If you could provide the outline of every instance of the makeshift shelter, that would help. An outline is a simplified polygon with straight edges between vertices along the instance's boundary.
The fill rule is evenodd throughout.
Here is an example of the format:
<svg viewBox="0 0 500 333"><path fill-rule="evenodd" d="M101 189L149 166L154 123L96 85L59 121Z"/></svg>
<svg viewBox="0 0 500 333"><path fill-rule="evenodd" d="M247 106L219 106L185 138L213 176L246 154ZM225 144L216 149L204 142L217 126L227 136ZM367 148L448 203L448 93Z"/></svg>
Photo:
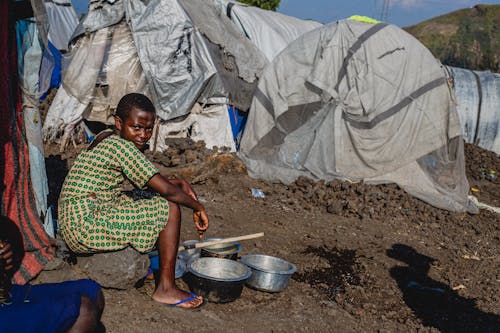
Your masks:
<svg viewBox="0 0 500 333"><path fill-rule="evenodd" d="M54 236L51 211L47 205L48 188L41 132L41 116L38 108L39 100L50 87L56 87L60 84L61 68L61 55L60 51L64 52L67 48L69 40L78 22L76 15L70 0L60 0L56 2L43 2L36 7L40 18L37 22L32 18L26 18L16 21L16 32L19 80L22 92L23 108L23 117L27 142L29 150L31 182L36 205L39 215L45 217L45 228L50 236ZM39 26L48 36L39 33Z"/></svg>
<svg viewBox="0 0 500 333"><path fill-rule="evenodd" d="M280 53L287 45L305 32L312 30L322 25L321 23L311 20L303 20L293 17L288 16L272 11L261 9L257 7L244 5L240 2L221 0L216 1L221 15L226 15L235 24L239 31L251 41L266 57L268 61L272 61L276 55Z"/></svg>
<svg viewBox="0 0 500 333"><path fill-rule="evenodd" d="M183 132L198 132L198 138L214 138L214 126L206 126L209 122L207 118L223 123L226 128L217 145L234 145L232 139L228 143L225 138L232 136L226 105L232 105L241 110L248 110L259 75L268 63L266 56L230 19L223 8L232 4L219 0L206 1L198 0L153 0L146 3L127 0L118 0L113 2L97 1L91 3L88 15L75 32L75 46L71 53L71 62L64 75L62 87L58 92L45 121L44 130L45 139L53 140L63 131L62 146L66 143L74 128L83 119L112 123L111 116L120 97L129 92L142 92L151 97L163 122L153 137L159 137L158 144L161 150L162 138L174 132L179 134L179 122L182 122ZM277 36L293 26L293 31L279 38L285 43L318 25L281 15L276 16L276 25L280 24L279 18L287 24L269 34ZM200 112L191 112L193 107ZM188 121L178 117L189 117ZM166 121L172 121L173 128ZM213 105L222 106L216 109Z"/></svg>
<svg viewBox="0 0 500 333"><path fill-rule="evenodd" d="M500 155L500 74L492 73L488 71L475 71L453 67L446 67L452 79L457 102L457 111L459 115L463 137L467 143L471 143L488 150L493 151Z"/></svg>
<svg viewBox="0 0 500 333"><path fill-rule="evenodd" d="M435 206L454 211L477 212L477 208L469 201L467 195L469 187L465 174L463 146L459 121L445 71L429 51L412 36L395 26L382 23L372 24L347 20L341 20L306 33L293 42L275 58L262 75L255 93L240 148L240 155L252 176L287 183L292 182L300 176L329 180L337 178L372 183L394 182L411 194Z"/></svg>
<svg viewBox="0 0 500 333"><path fill-rule="evenodd" d="M74 31L78 24L78 18L70 0L59 0L55 1L43 1L43 8L46 14L46 20L42 24L48 24L47 35L47 44L43 54L42 62L40 70L39 92L43 94L53 87L59 87L61 80L61 75L63 64L63 54L67 52L70 41Z"/></svg>
<svg viewBox="0 0 500 333"><path fill-rule="evenodd" d="M15 33L16 9L17 4L12 1L0 1L0 74L3 79L0 82L0 129L3 133L0 137L0 173L2 178L1 191L1 214L16 224L21 233L24 242L23 247L25 252L22 263L14 278L19 283L25 283L37 275L46 263L54 257L55 253L53 246L54 240L45 233L43 224L40 216L30 178L30 155L31 151L26 136L30 130L24 131L23 123L26 117L23 108L23 102L18 77L17 51ZM37 52L26 52L27 59L31 56L38 57Z"/></svg>

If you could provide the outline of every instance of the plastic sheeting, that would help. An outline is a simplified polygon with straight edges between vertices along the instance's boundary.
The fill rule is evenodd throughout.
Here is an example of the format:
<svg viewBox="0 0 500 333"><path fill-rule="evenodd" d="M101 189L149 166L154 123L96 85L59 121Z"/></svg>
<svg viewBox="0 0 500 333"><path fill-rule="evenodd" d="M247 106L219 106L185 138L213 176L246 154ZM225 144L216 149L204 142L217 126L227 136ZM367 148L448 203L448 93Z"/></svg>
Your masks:
<svg viewBox="0 0 500 333"><path fill-rule="evenodd" d="M150 96L155 104L158 116L165 121L188 114L195 102L208 103L230 103L246 111L249 107L258 76L268 62L256 47L239 33L227 17L218 20L216 8L204 1L186 0L181 3L176 0L154 0L147 3L125 0L106 2L99 2L99 6L91 4L89 14L82 24L89 32L78 39L71 53L71 62L63 76L63 86L50 109L44 127L45 139L54 139L63 129L68 133L67 129L83 118L102 121L108 119L120 97L131 91L143 92ZM123 16L122 9L126 19L115 25L115 20ZM119 39L120 34L127 37ZM88 113L84 113L91 104Z"/></svg>
<svg viewBox="0 0 500 333"><path fill-rule="evenodd" d="M39 87L39 91L42 96L52 88L59 87L61 82L62 62L62 57L61 52L66 52L73 33L78 24L78 18L70 0L58 0L56 1L45 1L44 3L49 24L47 49L44 52L40 72Z"/></svg>
<svg viewBox="0 0 500 333"><path fill-rule="evenodd" d="M49 25L48 38L57 49L61 51L66 51L68 48L68 44L78 23L78 18L70 0L53 0L44 2L48 17Z"/></svg>
<svg viewBox="0 0 500 333"><path fill-rule="evenodd" d="M275 12L258 8L259 7L248 6L238 2L222 0L214 0L218 3L223 15L227 15L238 28L240 32L254 43L263 53L269 62L286 47L291 42L303 34L316 28L323 24L312 20L303 20L285 15Z"/></svg>
<svg viewBox="0 0 500 333"><path fill-rule="evenodd" d="M144 94L150 97L149 87L144 72L140 63L130 30L125 22L110 27L112 33L109 43L106 47L106 54L100 71L97 78L96 87L92 101L92 110L85 118L92 121L98 121L109 124L114 122L111 117L118 103L122 96L130 92L135 92Z"/></svg>
<svg viewBox="0 0 500 333"><path fill-rule="evenodd" d="M153 99L157 107L157 113L160 118L167 120L187 114L196 101L199 94L206 82L216 71L204 43L200 32L194 29L193 24L177 1L169 1L153 0L146 3L125 0L125 8L138 53L149 83Z"/></svg>
<svg viewBox="0 0 500 333"><path fill-rule="evenodd" d="M48 91L51 87L58 86L61 68L60 57L61 59L60 51L66 51L73 32L78 23L78 19L72 5L71 0L44 1L46 0L32 0L31 3L36 19L36 23L40 32L40 37L43 42L44 55L40 71L39 86L39 94L42 95Z"/></svg>
<svg viewBox="0 0 500 333"><path fill-rule="evenodd" d="M463 134L465 141L494 152L500 155L500 74L488 72L482 72L453 67L447 67L450 74L453 80L457 104L457 109L460 119Z"/></svg>
<svg viewBox="0 0 500 333"><path fill-rule="evenodd" d="M233 139L232 131L229 117L226 105L217 105L203 109L197 104L186 118L176 121L162 122L159 127L157 148L160 152L168 148L165 142L165 138L173 137L178 138L190 138L195 141L204 141L207 147L212 148L213 146L220 147L229 147L231 151L235 152L235 143Z"/></svg>
<svg viewBox="0 0 500 333"><path fill-rule="evenodd" d="M20 99L19 78L16 58L17 52L15 33L15 22L13 12L14 8L12 1L0 1L0 78L0 111L0 146L2 150L2 162L0 166L0 176L2 180L1 203L0 207L1 213L5 218L13 221L22 235L24 254L19 268L14 276L16 283L23 284L35 277L42 269L45 264L55 256L54 240L48 237L43 229L41 220L38 216L36 205L34 201L32 183L30 179L30 164L23 126L22 104Z"/></svg>
<svg viewBox="0 0 500 333"><path fill-rule="evenodd" d="M39 40L38 30L34 22L27 20L21 20L16 23L16 29L18 52L18 67L21 80L20 82L23 100L23 116L26 139L28 143L28 148L30 160L30 175L36 207L40 216L46 213L47 207L48 184L45 166L43 144L41 138L41 121L39 111L36 106L38 101L39 93L38 91L39 73L42 56L42 46Z"/></svg>
<svg viewBox="0 0 500 333"><path fill-rule="evenodd" d="M148 85L133 42L131 33L126 23L122 22L116 25L102 29L94 33L85 36L79 40L70 64L64 74L62 87L58 91L47 115L44 126L44 135L46 139L52 139L67 126L73 126L84 118L93 121L98 121L109 124L113 123L112 115L120 98L124 95L131 92L137 92L149 95Z"/></svg>
<svg viewBox="0 0 500 333"><path fill-rule="evenodd" d="M17 50L18 72L20 77L23 77L24 73L24 56L28 49L32 46L33 42L33 38L38 35L38 29L37 29L34 21L29 19L24 19L16 21L16 40Z"/></svg>
<svg viewBox="0 0 500 333"><path fill-rule="evenodd" d="M100 30L95 34L90 34L79 41L80 45L74 55L71 63L63 77L63 83L56 95L50 107L46 117L43 129L43 136L45 140L53 140L60 132L65 131L66 137L77 123L83 119L83 113L87 108L93 97L98 75L102 64L109 28Z"/></svg>
<svg viewBox="0 0 500 333"><path fill-rule="evenodd" d="M52 141L63 129L66 136L82 118L110 123L110 116L119 97L131 91L148 92L156 107L158 116L163 120L174 120L189 113L196 101L203 105L218 104L230 104L241 110L248 110L259 77L268 62L265 56L252 41L248 40L227 16L222 14L217 0L157 0L143 1L121 0L98 0L91 3L88 15L77 29L74 36L80 36L71 52L71 62L63 77L63 85L50 108L44 127L44 137ZM130 29L132 38L117 41L122 25L124 30ZM282 27L266 32L277 36ZM284 15L270 16L284 20ZM299 20L289 19L294 22Z"/></svg>
<svg viewBox="0 0 500 333"><path fill-rule="evenodd" d="M39 74L39 92L42 94L41 99L44 99L46 95L51 88L56 88L60 86L62 77L62 71L63 57L61 53L53 45L49 40L48 44L50 51L44 50L42 60L42 62Z"/></svg>
<svg viewBox="0 0 500 333"><path fill-rule="evenodd" d="M123 4L123 0L92 0L89 5L89 9L87 14L84 19L75 29L72 39L80 36L86 33L91 33L111 26L119 23L125 16L125 10Z"/></svg>
<svg viewBox="0 0 500 333"><path fill-rule="evenodd" d="M201 32L205 40L205 44L217 73L208 81L206 86L201 93L199 99L200 103L220 103L220 97L227 98L221 103L229 103L243 110L248 110L258 78L263 69L268 63L264 55L255 45L239 32L234 25L225 15L221 15L214 2L210 0L178 0L184 9L196 28Z"/></svg>
<svg viewBox="0 0 500 333"><path fill-rule="evenodd" d="M46 172L44 152L41 137L41 120L39 110L35 108L24 108L23 113L24 124L27 138L30 161L30 176L32 184L37 210L40 216L45 215L47 208L47 199L49 192L48 181Z"/></svg>
<svg viewBox="0 0 500 333"><path fill-rule="evenodd" d="M413 37L397 27L381 23L376 25L344 20L314 30L300 37L275 58L262 75L254 98L240 148L240 154L252 176L289 183L301 175L326 180L337 178L377 183L394 182L411 194L435 206L449 210L477 212L477 208L467 198L468 184L465 174L463 146L458 118L444 71L429 51Z"/></svg>

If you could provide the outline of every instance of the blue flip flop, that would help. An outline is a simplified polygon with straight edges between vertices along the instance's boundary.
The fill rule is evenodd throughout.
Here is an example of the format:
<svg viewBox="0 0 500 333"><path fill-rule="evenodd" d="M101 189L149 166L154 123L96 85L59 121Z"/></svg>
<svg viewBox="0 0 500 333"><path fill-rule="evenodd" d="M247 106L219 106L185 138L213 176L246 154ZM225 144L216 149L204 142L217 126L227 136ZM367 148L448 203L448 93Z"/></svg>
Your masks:
<svg viewBox="0 0 500 333"><path fill-rule="evenodd" d="M188 302L195 299L199 297L199 296L191 292L189 292L190 297L184 298L186 299L181 300L176 303L170 304L164 304L169 307L173 307L188 310L199 309L203 304L204 306L205 301L203 299L203 302L199 305L195 307L189 308L179 307L178 305Z"/></svg>

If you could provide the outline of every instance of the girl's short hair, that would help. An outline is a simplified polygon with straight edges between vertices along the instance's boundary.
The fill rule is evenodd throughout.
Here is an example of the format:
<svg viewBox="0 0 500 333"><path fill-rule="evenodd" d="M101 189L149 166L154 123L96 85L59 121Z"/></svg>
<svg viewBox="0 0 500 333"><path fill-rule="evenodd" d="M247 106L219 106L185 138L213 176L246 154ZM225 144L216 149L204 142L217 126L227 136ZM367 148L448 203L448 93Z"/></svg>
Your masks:
<svg viewBox="0 0 500 333"><path fill-rule="evenodd" d="M135 108L148 112L155 114L156 113L155 108L151 100L146 96L142 94L138 93L130 93L123 96L120 100L117 106L115 114L117 116L124 121L129 115L132 109Z"/></svg>

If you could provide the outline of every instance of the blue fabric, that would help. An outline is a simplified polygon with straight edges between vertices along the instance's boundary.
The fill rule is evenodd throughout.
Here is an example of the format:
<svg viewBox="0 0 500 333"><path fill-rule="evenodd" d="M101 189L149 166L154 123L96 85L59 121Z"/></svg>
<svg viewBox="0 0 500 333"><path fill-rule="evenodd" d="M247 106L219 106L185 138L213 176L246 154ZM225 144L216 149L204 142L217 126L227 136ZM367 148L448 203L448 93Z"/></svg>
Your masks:
<svg viewBox="0 0 500 333"><path fill-rule="evenodd" d="M57 88L61 85L62 62L62 54L49 40L48 42L50 53L44 48L42 59L42 67L46 67L49 68L53 66L51 74L49 88L45 91L41 91L42 95L39 99L44 100L51 88ZM40 80L44 79L41 76Z"/></svg>
<svg viewBox="0 0 500 333"><path fill-rule="evenodd" d="M236 144L236 148L238 151L239 147L239 143L241 139L244 128L246 124L248 114L246 113L241 112L236 108L232 106L228 105L228 112L230 120L230 122L232 130L233 138Z"/></svg>
<svg viewBox="0 0 500 333"><path fill-rule="evenodd" d="M54 67L51 78L50 85L51 88L55 87L59 87L61 83L61 66L62 56L61 52L49 41L48 43L49 45L50 53L52 54L54 61Z"/></svg>
<svg viewBox="0 0 500 333"><path fill-rule="evenodd" d="M59 283L32 285L13 285L11 292L13 302L9 305L0 305L0 332L32 333L33 332L46 333L63 332L70 328L79 316L81 296L87 296L96 302L100 287L96 282L89 280L79 280Z"/></svg>
<svg viewBox="0 0 500 333"><path fill-rule="evenodd" d="M150 269L155 270L159 270L159 256L157 255L149 258L150 260Z"/></svg>
<svg viewBox="0 0 500 333"><path fill-rule="evenodd" d="M16 21L16 33L18 65L18 71L21 78L22 78L24 70L24 56L28 48L32 46L33 31L35 27L35 22L31 19L25 19Z"/></svg>

